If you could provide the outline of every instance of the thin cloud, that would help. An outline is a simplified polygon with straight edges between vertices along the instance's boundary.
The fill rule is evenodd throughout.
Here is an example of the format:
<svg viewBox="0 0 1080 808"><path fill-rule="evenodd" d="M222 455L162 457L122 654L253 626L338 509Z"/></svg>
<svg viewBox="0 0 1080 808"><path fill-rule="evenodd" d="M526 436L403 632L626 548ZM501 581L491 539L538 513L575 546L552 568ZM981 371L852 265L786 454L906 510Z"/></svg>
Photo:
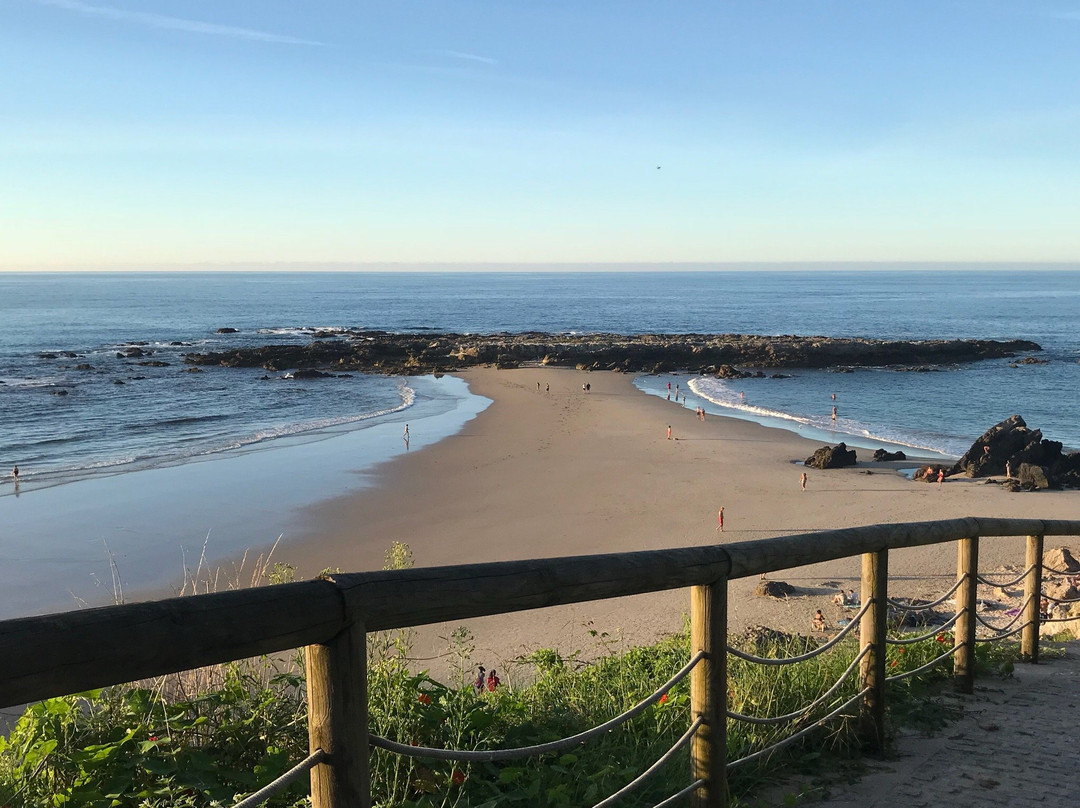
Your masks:
<svg viewBox="0 0 1080 808"><path fill-rule="evenodd" d="M498 64L498 60L489 57L451 50L443 50L439 52L443 55L458 59L482 63L492 65Z"/></svg>
<svg viewBox="0 0 1080 808"><path fill-rule="evenodd" d="M50 6L97 17L125 22L133 22L151 27L217 36L221 36L277 44L317 46L325 46L326 43L256 30L180 18L152 13L128 10L107 6L96 6L76 0L33 0L40 5Z"/></svg>

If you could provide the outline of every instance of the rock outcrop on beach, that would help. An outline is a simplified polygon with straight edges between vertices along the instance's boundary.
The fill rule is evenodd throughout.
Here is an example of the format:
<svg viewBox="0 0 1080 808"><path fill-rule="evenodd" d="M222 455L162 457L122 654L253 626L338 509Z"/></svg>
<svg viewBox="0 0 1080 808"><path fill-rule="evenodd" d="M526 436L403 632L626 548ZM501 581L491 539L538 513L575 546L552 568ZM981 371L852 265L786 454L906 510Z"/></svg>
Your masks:
<svg viewBox="0 0 1080 808"><path fill-rule="evenodd" d="M756 596L763 597L786 598L794 595L796 592L796 588L782 581L766 580L761 580L755 588L754 593Z"/></svg>
<svg viewBox="0 0 1080 808"><path fill-rule="evenodd" d="M1006 474L1015 479L1021 489L1030 491L1048 488L1080 488L1080 452L1063 453L1061 442L1044 439L1040 429L1030 429L1020 415L1015 414L986 431L949 471L949 475L960 474L970 477L986 477Z"/></svg>
<svg viewBox="0 0 1080 808"><path fill-rule="evenodd" d="M902 451L890 452L882 448L880 448L874 452L873 460L877 462L884 462L906 460L906 454Z"/></svg>
<svg viewBox="0 0 1080 808"><path fill-rule="evenodd" d="M579 335L539 333L472 335L427 332L422 334L344 329L333 332L319 332L310 344L272 345L185 356L188 364L263 368L274 371L302 368L340 369L393 374L426 374L451 371L477 365L521 366L530 364L632 372L686 371L713 374L744 373L736 365L758 368L825 368L861 366L906 366L914 364L946 364L1012 356L1042 349L1031 341L952 340L890 341L854 338L720 334L648 334L638 335L594 334Z"/></svg>
<svg viewBox="0 0 1080 808"><path fill-rule="evenodd" d="M820 448L810 457L804 461L806 466L818 469L828 469L848 467L857 464L856 450L847 448L845 443L841 442L835 446L825 446Z"/></svg>

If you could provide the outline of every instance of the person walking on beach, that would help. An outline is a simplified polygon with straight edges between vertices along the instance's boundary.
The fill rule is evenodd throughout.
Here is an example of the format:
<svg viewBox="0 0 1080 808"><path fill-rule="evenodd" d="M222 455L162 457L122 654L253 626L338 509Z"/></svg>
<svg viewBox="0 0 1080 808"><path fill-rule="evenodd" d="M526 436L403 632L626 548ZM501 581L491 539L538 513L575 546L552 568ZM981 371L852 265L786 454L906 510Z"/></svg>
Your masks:
<svg viewBox="0 0 1080 808"><path fill-rule="evenodd" d="M667 439L670 440L672 439L672 429L670 425L668 425L667 428Z"/></svg>
<svg viewBox="0 0 1080 808"><path fill-rule="evenodd" d="M407 423L404 428L403 437L402 435L407 450L409 449L410 439L409 425Z"/></svg>
<svg viewBox="0 0 1080 808"><path fill-rule="evenodd" d="M944 472L943 468L939 468L937 477L937 481L940 487L942 485L944 477Z"/></svg>
<svg viewBox="0 0 1080 808"><path fill-rule="evenodd" d="M488 692L494 692L500 684L500 680L496 673L495 669L492 669L489 673L487 679L486 684Z"/></svg>
<svg viewBox="0 0 1080 808"><path fill-rule="evenodd" d="M723 506L718 509L718 523L716 531L723 532L724 528L724 508Z"/></svg>
<svg viewBox="0 0 1080 808"><path fill-rule="evenodd" d="M483 691L485 684L485 668L481 665L478 669L478 675L474 683L474 688L478 693Z"/></svg>
<svg viewBox="0 0 1080 808"><path fill-rule="evenodd" d="M545 385L545 392L550 392L550 385L551 384L547 383Z"/></svg>
<svg viewBox="0 0 1080 808"><path fill-rule="evenodd" d="M805 491L807 482L807 473L803 472L800 478L800 486L801 490Z"/></svg>
<svg viewBox="0 0 1080 808"><path fill-rule="evenodd" d="M537 382L537 392L540 392L541 386L541 384L538 380Z"/></svg>
<svg viewBox="0 0 1080 808"><path fill-rule="evenodd" d="M20 472L17 463L13 468L11 474L14 483L17 484L19 483L19 476Z"/></svg>

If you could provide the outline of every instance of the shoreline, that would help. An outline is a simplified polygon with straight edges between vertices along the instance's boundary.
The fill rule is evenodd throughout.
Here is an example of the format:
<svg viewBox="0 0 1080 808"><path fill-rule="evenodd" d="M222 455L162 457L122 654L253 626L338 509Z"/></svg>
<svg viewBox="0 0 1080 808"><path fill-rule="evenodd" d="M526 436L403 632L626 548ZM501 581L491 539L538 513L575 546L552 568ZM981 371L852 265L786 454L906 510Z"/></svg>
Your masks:
<svg viewBox="0 0 1080 808"><path fill-rule="evenodd" d="M1045 495L1010 494L984 480L952 479L943 486L909 481L898 472L920 458L883 463L861 460L855 468L810 471L807 491L799 490L800 461L822 445L791 432L735 418L710 415L701 423L692 410L637 390L630 375L551 368L505 369L475 368L461 374L472 391L492 399L494 403L451 438L383 465L374 488L306 508L307 532L278 558L297 565L301 578L331 567L349 571L379 569L391 541L408 543L418 567L700 545L871 524L965 517L969 515L1065 517L1080 505L1080 491L1066 491ZM595 631L632 646L680 629L690 596L679 590L465 621L477 646L473 662L504 667L523 650L557 646L567 653L596 645ZM729 619L733 633L757 623L788 631L806 631L812 609L828 603L838 581L849 588L859 580L859 558L794 569L780 576L807 594L781 601L751 595L757 580L732 581ZM892 561L897 597L933 594L955 576L955 549L937 547L898 552ZM448 674L442 654L455 623L418 628L414 657L437 676ZM1007 540L984 540L983 559L989 569L1022 561L1024 548ZM716 511L725 507L725 531L716 532Z"/></svg>

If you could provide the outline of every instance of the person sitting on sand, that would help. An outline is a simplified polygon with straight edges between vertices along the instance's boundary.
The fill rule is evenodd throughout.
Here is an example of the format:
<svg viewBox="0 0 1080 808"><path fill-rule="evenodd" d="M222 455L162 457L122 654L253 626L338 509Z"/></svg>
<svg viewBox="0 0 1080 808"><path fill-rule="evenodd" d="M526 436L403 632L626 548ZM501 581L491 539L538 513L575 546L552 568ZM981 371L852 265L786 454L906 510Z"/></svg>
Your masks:
<svg viewBox="0 0 1080 808"><path fill-rule="evenodd" d="M853 589L849 589L846 600L846 605L853 606L860 606L860 597Z"/></svg>
<svg viewBox="0 0 1080 808"><path fill-rule="evenodd" d="M819 608L812 617L812 627L814 631L824 632L826 628L826 621L822 612Z"/></svg>
<svg viewBox="0 0 1080 808"><path fill-rule="evenodd" d="M832 601L834 605L842 607L847 605L847 596L842 588L839 588L837 594L833 596Z"/></svg>

